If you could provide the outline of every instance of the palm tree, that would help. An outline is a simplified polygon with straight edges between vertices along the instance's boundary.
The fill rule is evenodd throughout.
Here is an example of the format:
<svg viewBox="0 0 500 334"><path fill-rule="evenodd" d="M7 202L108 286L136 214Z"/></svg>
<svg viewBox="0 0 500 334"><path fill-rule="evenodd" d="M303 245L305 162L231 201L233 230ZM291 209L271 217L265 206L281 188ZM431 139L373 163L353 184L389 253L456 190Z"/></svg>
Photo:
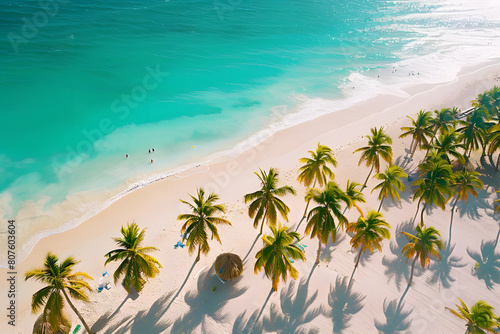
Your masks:
<svg viewBox="0 0 500 334"><path fill-rule="evenodd" d="M477 150L481 147L485 148L484 136L485 138L485 133L488 129L490 125L487 120L488 116L488 112L485 106L476 109L467 117L466 121L459 121L459 124L463 126L457 130L463 134L463 136L465 151L464 155L468 158L473 150Z"/></svg>
<svg viewBox="0 0 500 334"><path fill-rule="evenodd" d="M488 130L487 141L489 145L488 150L488 154L492 156L495 152L499 150L500 146L500 123L498 123L494 125ZM497 158L497 161L495 165L495 170L498 171L499 164L500 160L500 154Z"/></svg>
<svg viewBox="0 0 500 334"><path fill-rule="evenodd" d="M346 194L348 199L349 199L349 203L347 207L350 209L353 205L357 210L363 217L363 213L361 209L357 204L359 202L365 203L366 201L362 192L357 189L357 187L361 186L361 185L355 182L351 182L349 179L347 182L345 194Z"/></svg>
<svg viewBox="0 0 500 334"><path fill-rule="evenodd" d="M431 119L429 125L432 132L432 135L430 143L432 145L434 139L438 133L443 134L449 131L455 124L456 120L451 109L447 108L442 108L444 109L434 111L435 116Z"/></svg>
<svg viewBox="0 0 500 334"><path fill-rule="evenodd" d="M388 198L390 196L393 201L398 200L396 201L400 202L400 198L399 191L404 193L405 187L400 178L406 178L409 176L404 172L403 168L395 165L391 166L387 166L384 173L377 173L374 177L382 182L376 185L372 191L372 192L377 189L381 189L380 190L378 198L381 202L377 211L380 211L383 203L384 198Z"/></svg>
<svg viewBox="0 0 500 334"><path fill-rule="evenodd" d="M138 293L142 290L146 282L143 276L147 278L154 278L162 267L156 258L153 257L148 253L159 250L155 247L141 247L145 237L145 228L141 231L136 223L133 223L121 228L122 238L113 238L120 248L112 250L105 255L106 258L105 265L112 261L121 261L113 276L115 285L123 274L123 285L126 291L130 294L132 286Z"/></svg>
<svg viewBox="0 0 500 334"><path fill-rule="evenodd" d="M461 163L465 165L465 159L462 153L459 152L459 149L464 151L465 147L461 142L462 140L462 135L453 129L440 135L435 139L434 145L428 147L435 149L436 154L442 154L442 157L451 164L452 162L450 155Z"/></svg>
<svg viewBox="0 0 500 334"><path fill-rule="evenodd" d="M429 227L417 225L415 235L404 232L400 232L408 237L410 242L403 248L402 252L407 258L407 262L410 258L414 258L412 264L409 282L408 285L411 285L412 282L414 269L417 259L420 259L420 264L423 269L430 264L431 256L439 260L441 259L439 250L443 248L443 243L439 238L441 233L432 227Z"/></svg>
<svg viewBox="0 0 500 334"><path fill-rule="evenodd" d="M430 121L432 120L431 113L427 111L420 110L415 120L408 116L406 116L412 120L412 126L408 127L402 127L401 130L404 131L398 138L403 138L409 135L413 136L412 137L412 141L410 145L410 150L412 159L417 147L421 149L422 145L427 145L428 143L427 137L432 137L432 132L429 127Z"/></svg>
<svg viewBox="0 0 500 334"><path fill-rule="evenodd" d="M327 182L327 177L332 180L334 179L334 174L328 165L337 166L337 162L332 154L332 151L329 147L318 144L316 151L309 151L311 158L304 157L299 160L303 165L299 169L298 181L308 187L312 186L314 188L317 182L321 188ZM308 200L303 216L306 217L308 207L310 202Z"/></svg>
<svg viewBox="0 0 500 334"><path fill-rule="evenodd" d="M277 229L274 225L270 227L273 236L265 235L262 237L264 244L263 248L256 254L256 261L254 269L256 275L263 269L266 277L271 278L273 290L277 291L280 278L286 283L288 274L295 280L298 276L298 271L293 267L291 259L305 261L305 257L302 251L295 243L299 241L300 236L298 232L287 231L287 227L279 224Z"/></svg>
<svg viewBox="0 0 500 334"><path fill-rule="evenodd" d="M448 199L452 194L451 190L449 186L452 173L451 166L447 161L441 159L437 161L427 161L418 166L421 171L421 178L413 182L412 185L418 187L413 198L413 200L419 199L417 207L417 212L422 201L424 201L424 205L421 212L421 225L423 225L423 215L427 205L432 205L434 204L444 210L445 210L445 205Z"/></svg>
<svg viewBox="0 0 500 334"><path fill-rule="evenodd" d="M451 211L453 211L459 199L460 200L465 201L468 206L468 202L469 194L474 195L472 196L477 197L477 193L476 188L483 189L483 181L478 177L482 175L478 172L465 169L461 171L457 172L452 175L452 185L453 191L457 196L452 208Z"/></svg>
<svg viewBox="0 0 500 334"><path fill-rule="evenodd" d="M60 262L58 257L54 254L50 252L46 254L43 267L31 270L25 273L25 280L32 279L38 282L45 284L46 286L34 293L32 298L31 309L33 313L38 313L43 308L43 314L44 320L49 322L54 332L58 330L61 322L64 318L63 311L65 300L81 321L88 333L94 334L72 302L69 296L77 300L88 302L87 290L89 293L92 289L85 280L92 279L87 273L81 272L72 273L74 266L80 262L71 257L67 257L64 261Z"/></svg>
<svg viewBox="0 0 500 334"><path fill-rule="evenodd" d="M261 173L255 173L259 178L261 182L261 189L253 193L248 194L244 196L245 203L252 202L249 206L249 217L254 218L254 227L257 228L260 220L262 220L262 223L259 235L262 234L264 223L266 222L271 226L275 226L277 221L277 212L279 212L285 221L288 221L287 216L290 210L288 206L280 199L278 197L284 196L289 193L295 195L297 194L292 187L286 185L279 188L277 188L278 178L278 173L275 169L270 168L268 173L259 169Z"/></svg>
<svg viewBox="0 0 500 334"><path fill-rule="evenodd" d="M384 133L382 126L378 131L376 127L371 129L371 135L368 136L368 146L363 147L356 150L353 152L355 153L359 151L362 152L358 165L365 161L367 167L371 166L371 169L363 185L363 189L364 188L374 168L378 174L380 171L380 157L391 165L392 161L392 149L390 145L392 144L392 139L388 135Z"/></svg>
<svg viewBox="0 0 500 334"><path fill-rule="evenodd" d="M320 191L314 188L309 190L306 196L307 201L312 200L319 205L315 207L309 212L308 218L308 222L306 227L305 234L310 235L310 238L317 237L319 242L318 247L316 262L318 264L320 260L321 247L322 243L326 244L330 235L333 243L336 239L336 232L338 227L335 222L335 217L338 221L340 226L345 226L348 222L347 218L341 213L341 201L348 205L350 202L346 194L341 190L335 182L329 181L324 191Z"/></svg>
<svg viewBox="0 0 500 334"><path fill-rule="evenodd" d="M194 204L181 200L182 203L187 204L190 208L192 213L182 214L177 217L177 220L186 220L181 229L181 233L186 241L190 255L198 245L198 251L196 261L200 261L200 254L208 254L210 247L208 243L207 227L211 234L211 239L215 238L220 244L221 242L216 225L232 225L229 221L223 218L214 216L219 213L225 213L225 205L214 203L219 200L219 196L211 192L205 200L205 192L203 188L197 189L197 197L190 195Z"/></svg>
<svg viewBox="0 0 500 334"><path fill-rule="evenodd" d="M358 254L353 273L353 275L359 263L362 254L367 250L373 253L375 250L382 251L381 242L385 239L390 239L390 225L383 220L383 216L380 212L374 211L369 211L366 220L364 217L360 217L357 221L349 224L347 228L347 232L355 233L354 234L350 242L353 248L357 248L361 247Z"/></svg>
<svg viewBox="0 0 500 334"><path fill-rule="evenodd" d="M463 300L459 298L460 305L456 305L458 311L449 308L445 308L448 310L455 316L465 321L466 321L466 334L485 333L496 333L495 328L499 326L498 317L493 314L493 307L484 301L481 300L476 303L469 309Z"/></svg>
<svg viewBox="0 0 500 334"><path fill-rule="evenodd" d="M495 85L488 93L491 103L490 115L498 120L500 115L500 86Z"/></svg>

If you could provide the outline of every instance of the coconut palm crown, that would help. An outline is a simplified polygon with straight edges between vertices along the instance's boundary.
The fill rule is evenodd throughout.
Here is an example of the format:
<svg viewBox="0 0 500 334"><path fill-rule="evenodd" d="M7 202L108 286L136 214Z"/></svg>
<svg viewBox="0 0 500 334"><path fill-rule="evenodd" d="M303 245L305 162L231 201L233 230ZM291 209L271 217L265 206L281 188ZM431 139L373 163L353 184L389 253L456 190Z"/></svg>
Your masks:
<svg viewBox="0 0 500 334"><path fill-rule="evenodd" d="M463 300L459 298L460 304L456 305L458 311L448 308L451 314L465 321L466 321L466 334L492 333L496 333L495 329L499 327L498 318L493 312L494 308L484 301L481 300L477 302L469 309Z"/></svg>
<svg viewBox="0 0 500 334"><path fill-rule="evenodd" d="M367 136L368 138L368 146L362 147L354 151L354 153L358 152L362 152L358 165L361 165L364 161L367 167L372 167L363 185L364 188L374 168L378 174L380 171L380 158L381 158L391 165L392 161L392 149L390 145L392 144L392 140L383 130L382 126L379 130L376 127L371 129L371 135Z"/></svg>
<svg viewBox="0 0 500 334"><path fill-rule="evenodd" d="M132 286L138 293L142 290L146 282L145 278L154 278L162 267L158 260L148 254L154 251L158 251L157 247L142 247L145 236L145 229L140 230L137 224L134 222L126 226L122 226L121 231L122 237L112 238L120 248L112 250L105 255L106 258L105 265L113 261L122 261L113 274L115 285L122 275L123 277L123 286L129 294Z"/></svg>
<svg viewBox="0 0 500 334"><path fill-rule="evenodd" d="M256 255L256 261L254 269L256 275L263 269L266 276L272 280L272 288L277 291L280 279L286 283L289 274L293 279L297 279L298 275L298 271L293 265L291 259L305 261L305 256L302 250L295 244L300 240L300 235L296 232L288 231L287 227L279 224L278 227L270 226L272 235L265 235L261 238L264 242L264 246Z"/></svg>
<svg viewBox="0 0 500 334"><path fill-rule="evenodd" d="M88 333L93 333L90 328L72 302L70 297L76 300L80 300L86 302L90 302L87 293L92 290L90 286L86 281L88 279L93 280L87 273L81 272L72 273L74 266L80 262L71 257L67 257L64 261L59 261L59 257L50 252L46 254L43 266L29 271L25 273L25 280L32 279L46 286L34 293L32 297L31 308L32 312L36 314L43 309L43 321L50 324L53 332L57 332L64 321L63 309L66 301L81 321Z"/></svg>
<svg viewBox="0 0 500 334"><path fill-rule="evenodd" d="M430 264L431 258L441 259L440 253L439 249L443 249L444 245L440 239L440 233L432 227L417 225L415 236L406 232L400 232L409 238L409 243L401 250L408 260L413 258L408 285L411 285L413 277L414 268L417 260L419 259L421 267L424 268Z"/></svg>
<svg viewBox="0 0 500 334"><path fill-rule="evenodd" d="M400 202L400 197L399 192L404 192L405 187L401 179L403 178L407 178L408 176L404 171L402 167L395 165L391 166L387 166L386 170L382 173L378 173L373 177L382 181L373 188L372 192L376 190L380 190L378 198L381 202L377 211L380 211L384 198L390 197L394 202L396 201Z"/></svg>
<svg viewBox="0 0 500 334"><path fill-rule="evenodd" d="M248 194L244 196L245 203L251 202L249 206L249 216L254 219L254 227L257 228L260 220L262 223L259 235L262 234L264 224L267 222L270 226L275 226L277 221L277 214L279 213L285 221L288 221L288 214L290 209L279 197L289 194L297 195L295 191L292 187L288 186L277 187L278 179L278 173L274 168L270 168L268 172L259 169L260 173L255 173L258 177L261 183L261 189L253 193Z"/></svg>
<svg viewBox="0 0 500 334"><path fill-rule="evenodd" d="M197 189L197 196L190 195L193 203L182 200L180 201L189 206L191 213L178 215L177 220L185 221L181 229L181 233L188 247L189 254L192 254L197 246L198 250L196 261L200 261L200 254L208 254L210 247L208 241L208 232L211 232L211 240L216 239L220 244L221 242L216 225L232 225L229 221L215 215L225 213L225 205L216 203L219 199L218 195L211 193L205 199L205 192L203 188Z"/></svg>
<svg viewBox="0 0 500 334"><path fill-rule="evenodd" d="M305 232L308 236L310 234L311 238L317 237L319 242L316 263L319 263L321 249L321 245L327 243L330 236L332 241L335 243L337 228L346 226L348 222L347 218L342 213L342 207L341 203L348 205L350 200L345 193L338 186L335 182L331 181L326 185L325 190L321 191L314 188L309 190L306 196L306 200L311 200L318 205L311 209L307 218L308 220ZM337 226L335 219L339 222Z"/></svg>

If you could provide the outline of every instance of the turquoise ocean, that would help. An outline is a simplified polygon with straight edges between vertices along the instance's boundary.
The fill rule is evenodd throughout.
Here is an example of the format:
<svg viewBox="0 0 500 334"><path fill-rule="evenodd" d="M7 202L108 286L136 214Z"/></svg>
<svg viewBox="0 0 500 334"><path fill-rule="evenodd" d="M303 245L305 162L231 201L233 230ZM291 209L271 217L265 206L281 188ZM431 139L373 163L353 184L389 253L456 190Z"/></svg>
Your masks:
<svg viewBox="0 0 500 334"><path fill-rule="evenodd" d="M60 1L0 0L0 219L0 239L5 237L7 219L16 219L24 256L41 237L73 227L132 190L186 168L204 163L221 155L234 156L256 144L268 134L381 94L405 95L403 88L418 84L452 81L463 66L490 60L500 55L500 6L497 0L384 1L370 0L114 0Z"/></svg>

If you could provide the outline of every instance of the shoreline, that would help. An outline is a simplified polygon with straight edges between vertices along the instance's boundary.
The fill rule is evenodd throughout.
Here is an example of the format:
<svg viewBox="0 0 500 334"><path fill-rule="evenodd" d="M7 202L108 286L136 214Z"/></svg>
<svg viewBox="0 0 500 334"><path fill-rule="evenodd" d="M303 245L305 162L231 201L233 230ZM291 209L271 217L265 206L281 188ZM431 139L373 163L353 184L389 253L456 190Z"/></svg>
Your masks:
<svg viewBox="0 0 500 334"><path fill-rule="evenodd" d="M185 210L178 199L185 199L198 187L217 192L228 209L227 216L234 226L218 228L223 244L211 243L211 252L197 264L181 293L195 290L200 277L207 277L208 272L201 272L210 267L216 256L223 251L233 251L243 256L257 233L251 225L241 196L259 186L253 172L260 168L276 167L280 172L280 183L296 186L297 196L284 199L291 209L289 227L300 219L304 206L303 196L306 190L295 181L298 159L304 156L320 142L331 147L340 165L334 170L337 182L343 187L347 178L360 182L366 177L367 167L356 168L359 155L352 155L353 147L358 147L371 127L387 126L394 141L395 158L402 155L409 141L396 139L400 125L409 123L405 115L414 115L421 109L437 109L455 106L464 109L476 95L498 83L500 76L500 64L490 65L478 64L450 83L426 86L427 90L412 93L410 98L382 96L277 132L258 145L231 159L212 163L204 170L180 179L167 178L132 191L75 228L40 240L23 262L18 263L18 273L40 266L45 253L50 249L61 258L71 255L82 261L77 269L88 273L96 279L90 284L94 287L102 270L112 271L116 266L110 264L104 269L104 254L114 247L112 237L118 237L120 226L135 220L141 228L147 227L145 244L158 247L160 251L154 254L164 267L159 276L148 282L144 290L134 302L126 303L115 318L110 320L107 324L148 309L159 296L177 290L195 259L187 255L187 251L174 250L173 246L179 237L181 223L174 219ZM356 280L356 288L366 292L373 283L384 288L379 291L371 292L362 313L366 317L381 317L383 293L396 297L400 295L399 289L394 291L378 266L382 256L374 253L373 258L380 258L357 269ZM336 244L324 247L323 253L336 261L325 264L321 263L310 284L319 289L330 286L334 275L347 277L352 269L350 244L340 237ZM246 284L248 291L231 304L231 312L225 322L234 323L235 317L242 311L261 308L271 283L261 275L253 275L251 255L245 265L244 278L237 284ZM118 284L110 294L92 292L90 305L77 304L93 324L108 312L114 310L127 295ZM19 328L23 334L31 329L35 318L29 311L30 295L40 287L37 283L23 282L19 294ZM307 262L297 264L300 274L296 284L310 272L316 250L316 241L305 238ZM480 233L494 234L495 227L471 221L472 230L463 234L477 239ZM188 312L190 307L179 297L168 313L169 320ZM413 298L419 310L425 310L429 303L425 294ZM374 194L366 192L367 204L362 208L372 208L378 204ZM390 206L384 214L391 219L402 215L396 206ZM403 200L404 213L413 216L415 204ZM445 214L435 209L430 222L437 225ZM357 332L370 332L369 324L361 321L355 325ZM413 289L423 288L429 296L435 293L434 287L419 283ZM456 322L445 320L443 325L456 329ZM279 302L280 294L274 294L269 302ZM455 230L469 228L464 224L456 223ZM470 293L483 296L483 288L479 291L472 289ZM384 256L388 254L389 242L384 242ZM412 316L419 321L423 311ZM3 280L0 284L1 291L7 287ZM355 212L350 212L349 219L355 219ZM394 225L392 232L394 242L396 229ZM462 278L468 268L459 272ZM441 229L444 238L448 231ZM319 300L325 300L321 291ZM280 290L287 286L281 282ZM252 255L258 250L255 246Z"/></svg>
<svg viewBox="0 0 500 334"><path fill-rule="evenodd" d="M23 252L19 262L24 261L40 241L51 236L66 232L76 228L124 197L137 190L152 184L186 172L189 174L179 177L183 178L194 173L203 173L203 171L197 172L196 168L210 168L211 165L232 160L264 143L281 132L315 121L319 118L345 113L350 109L365 110L364 106L376 105L376 109L388 109L393 102L404 103L407 98L393 95L377 95L374 97L356 102L347 108L333 111L326 113L313 114L312 118L308 118L301 122L283 127L288 117L300 116L300 111L296 110L287 114L276 122L271 122L266 128L259 131L227 150L219 151L204 157L199 160L187 163L174 168L145 175L145 178L131 182L127 181L116 188L128 187L124 190L120 191L103 202L99 206L79 217L69 218L59 226L55 228L41 230L30 236L21 246ZM496 58L463 68L452 81L437 84L423 83L409 84L404 90L410 97L410 99L443 86L450 85L459 80L461 76L472 75L478 71L485 71L490 68L497 68L500 58ZM462 105L457 107L462 108L471 102L462 101ZM323 100L331 104L338 100ZM371 115L363 113L361 120ZM0 264L1 270L7 267ZM324 127L321 131L328 131ZM483 91L489 88L485 86ZM134 179L138 176L128 179ZM274 127L279 129L271 129Z"/></svg>

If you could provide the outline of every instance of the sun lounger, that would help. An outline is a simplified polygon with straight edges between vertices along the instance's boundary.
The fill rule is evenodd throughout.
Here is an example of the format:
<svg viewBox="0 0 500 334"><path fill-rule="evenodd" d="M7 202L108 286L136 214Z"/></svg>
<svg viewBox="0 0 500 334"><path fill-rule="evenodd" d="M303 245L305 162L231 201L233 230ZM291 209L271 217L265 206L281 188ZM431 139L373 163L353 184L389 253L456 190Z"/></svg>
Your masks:
<svg viewBox="0 0 500 334"><path fill-rule="evenodd" d="M81 325L77 325L72 333L72 334L76 334L79 333L80 329L81 329Z"/></svg>

